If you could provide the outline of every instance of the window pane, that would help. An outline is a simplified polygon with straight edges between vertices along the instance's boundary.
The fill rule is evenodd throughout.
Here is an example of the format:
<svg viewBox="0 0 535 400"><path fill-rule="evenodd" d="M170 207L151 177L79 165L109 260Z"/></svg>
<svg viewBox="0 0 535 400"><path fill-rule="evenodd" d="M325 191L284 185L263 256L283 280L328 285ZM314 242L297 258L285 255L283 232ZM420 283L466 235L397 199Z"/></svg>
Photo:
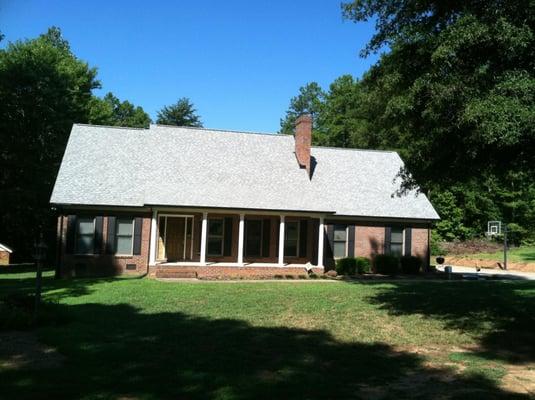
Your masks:
<svg viewBox="0 0 535 400"><path fill-rule="evenodd" d="M93 244L94 236L94 218L78 218L78 229L76 241L76 253L81 254L89 254L93 253L94 248Z"/></svg>
<svg viewBox="0 0 535 400"><path fill-rule="evenodd" d="M284 251L284 255L287 256L292 257L296 257L297 255L297 240L286 240L285 242Z"/></svg>
<svg viewBox="0 0 535 400"><path fill-rule="evenodd" d="M208 221L208 226L209 224L208 230L208 234L210 235L214 235L219 236L223 235L223 220L221 219L214 219Z"/></svg>
<svg viewBox="0 0 535 400"><path fill-rule="evenodd" d="M393 255L401 256L402 254L402 244L398 243L391 243L390 253Z"/></svg>
<svg viewBox="0 0 535 400"><path fill-rule="evenodd" d="M116 253L119 254L131 254L132 252L132 237L130 236L127 236L123 237L116 237Z"/></svg>
<svg viewBox="0 0 535 400"><path fill-rule="evenodd" d="M261 252L261 242L262 224L262 220L250 220L246 222L246 255L253 256L260 256Z"/></svg>
<svg viewBox="0 0 535 400"><path fill-rule="evenodd" d="M346 227L342 225L335 225L334 228L334 240L340 240L345 241L347 236Z"/></svg>
<svg viewBox="0 0 535 400"><path fill-rule="evenodd" d="M117 219L117 227L116 234L122 236L126 235L127 236L131 236L133 232L133 220L131 219Z"/></svg>
<svg viewBox="0 0 535 400"><path fill-rule="evenodd" d="M297 240L298 238L298 222L293 221L295 222L290 222L286 223L285 236L286 240Z"/></svg>
<svg viewBox="0 0 535 400"><path fill-rule="evenodd" d="M402 243L403 241L403 229L401 228L392 228L391 231L391 242L394 243Z"/></svg>
<svg viewBox="0 0 535 400"><path fill-rule="evenodd" d="M222 253L222 239L218 238L209 238L208 241L207 247L207 251L208 255L221 255Z"/></svg>
<svg viewBox="0 0 535 400"><path fill-rule="evenodd" d="M247 239L246 250L246 255L251 256L260 256L261 252L261 242L259 238L258 239L254 238L249 238Z"/></svg>
<svg viewBox="0 0 535 400"><path fill-rule="evenodd" d="M78 235L77 240L77 251L75 251L79 254L89 254L93 253L93 234L88 234L90 235Z"/></svg>
<svg viewBox="0 0 535 400"><path fill-rule="evenodd" d="M94 219L92 218L80 218L78 224L78 232L80 235L89 234L93 234L94 230Z"/></svg>
<svg viewBox="0 0 535 400"><path fill-rule="evenodd" d="M346 256L346 242L344 241L336 241L338 242L334 242L334 257L337 258L342 258Z"/></svg>

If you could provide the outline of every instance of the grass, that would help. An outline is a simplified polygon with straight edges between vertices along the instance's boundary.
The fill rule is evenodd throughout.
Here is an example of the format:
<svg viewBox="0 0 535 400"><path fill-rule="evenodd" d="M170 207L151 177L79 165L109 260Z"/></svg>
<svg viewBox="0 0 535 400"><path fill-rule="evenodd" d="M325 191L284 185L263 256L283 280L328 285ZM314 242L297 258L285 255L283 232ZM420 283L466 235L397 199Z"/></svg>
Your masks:
<svg viewBox="0 0 535 400"><path fill-rule="evenodd" d="M519 263L535 263L535 246L524 246L516 248L510 248L508 251L508 260L512 262ZM463 257L474 259L481 259L501 261L503 260L503 250L491 253L476 253L472 254L460 255Z"/></svg>
<svg viewBox="0 0 535 400"><path fill-rule="evenodd" d="M510 364L533 368L535 349L533 338L535 299L535 282L411 282L389 283L276 282L254 283L241 282L169 283L135 278L56 280L46 273L44 285L45 312L50 319L34 329L38 341L62 354L62 363L52 368L0 368L0 398L158 399L163 398L207 399L338 398L466 398L529 398L521 394L513 394L500 386ZM0 297L16 293L30 293L34 285L33 274L0 274Z"/></svg>

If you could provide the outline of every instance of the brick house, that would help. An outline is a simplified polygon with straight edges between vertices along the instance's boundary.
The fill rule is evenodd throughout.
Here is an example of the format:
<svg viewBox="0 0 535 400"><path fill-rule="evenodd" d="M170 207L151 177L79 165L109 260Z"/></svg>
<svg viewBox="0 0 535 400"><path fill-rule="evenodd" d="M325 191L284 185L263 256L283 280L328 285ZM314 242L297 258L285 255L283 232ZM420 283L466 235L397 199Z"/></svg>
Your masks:
<svg viewBox="0 0 535 400"><path fill-rule="evenodd" d="M383 252L419 256L428 262L429 228L438 216L425 195L411 192L399 197L394 194L399 187L396 175L403 163L396 152L330 148L311 146L311 117L303 116L298 119L294 136L151 125L149 129L139 129L81 125L73 126L50 202L58 210L58 258L61 275L68 276L129 273L163 275L211 277L235 275L262 276L301 274L311 269L319 273L333 267L336 258L356 256L372 257Z"/></svg>
<svg viewBox="0 0 535 400"><path fill-rule="evenodd" d="M12 250L8 247L0 243L0 265L9 265L10 263L10 256L12 252Z"/></svg>

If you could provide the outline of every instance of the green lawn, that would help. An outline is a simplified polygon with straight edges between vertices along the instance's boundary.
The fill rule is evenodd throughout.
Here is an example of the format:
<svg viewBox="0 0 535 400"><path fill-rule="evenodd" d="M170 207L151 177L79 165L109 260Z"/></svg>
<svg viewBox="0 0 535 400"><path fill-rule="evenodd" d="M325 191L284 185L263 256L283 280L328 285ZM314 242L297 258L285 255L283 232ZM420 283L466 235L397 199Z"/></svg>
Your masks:
<svg viewBox="0 0 535 400"><path fill-rule="evenodd" d="M43 345L54 347L63 358L58 367L40 369L0 368L0 398L158 399L163 398L185 399L376 398L482 398L529 398L528 394L514 394L502 385L511 366L532 370L535 359L535 282L436 282L364 283L320 282L231 283L219 282L193 283L169 283L146 279L114 279L58 281L46 276L43 296L50 303L43 311L51 321L35 330L36 337ZM0 274L0 296L31 291L34 282L32 274Z"/></svg>
<svg viewBox="0 0 535 400"><path fill-rule="evenodd" d="M508 260L512 262L525 263L535 263L535 246L524 246L516 248L512 248L508 250ZM466 254L465 257L475 259L486 259L490 260L503 261L503 250L497 252L491 253L482 253Z"/></svg>

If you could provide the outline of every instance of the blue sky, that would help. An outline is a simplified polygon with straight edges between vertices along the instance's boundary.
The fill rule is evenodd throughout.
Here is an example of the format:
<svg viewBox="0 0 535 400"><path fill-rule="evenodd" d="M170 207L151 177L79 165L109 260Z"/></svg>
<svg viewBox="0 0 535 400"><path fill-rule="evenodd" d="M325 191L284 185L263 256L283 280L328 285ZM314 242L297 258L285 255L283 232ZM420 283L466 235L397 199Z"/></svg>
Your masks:
<svg viewBox="0 0 535 400"><path fill-rule="evenodd" d="M228 129L275 132L292 96L296 95L300 86L314 80L325 88L338 76L349 73L359 78L377 58L361 59L357 54L373 33L373 23L353 23L342 19L339 0L284 1L280 0L234 1L111 1L0 0L0 30L5 36L4 42L35 37L53 25L60 27L76 55L98 69L98 76L102 83L101 95L110 91L120 98L142 106L154 119L159 108L174 102L181 97L189 97L195 105L206 127Z"/></svg>

